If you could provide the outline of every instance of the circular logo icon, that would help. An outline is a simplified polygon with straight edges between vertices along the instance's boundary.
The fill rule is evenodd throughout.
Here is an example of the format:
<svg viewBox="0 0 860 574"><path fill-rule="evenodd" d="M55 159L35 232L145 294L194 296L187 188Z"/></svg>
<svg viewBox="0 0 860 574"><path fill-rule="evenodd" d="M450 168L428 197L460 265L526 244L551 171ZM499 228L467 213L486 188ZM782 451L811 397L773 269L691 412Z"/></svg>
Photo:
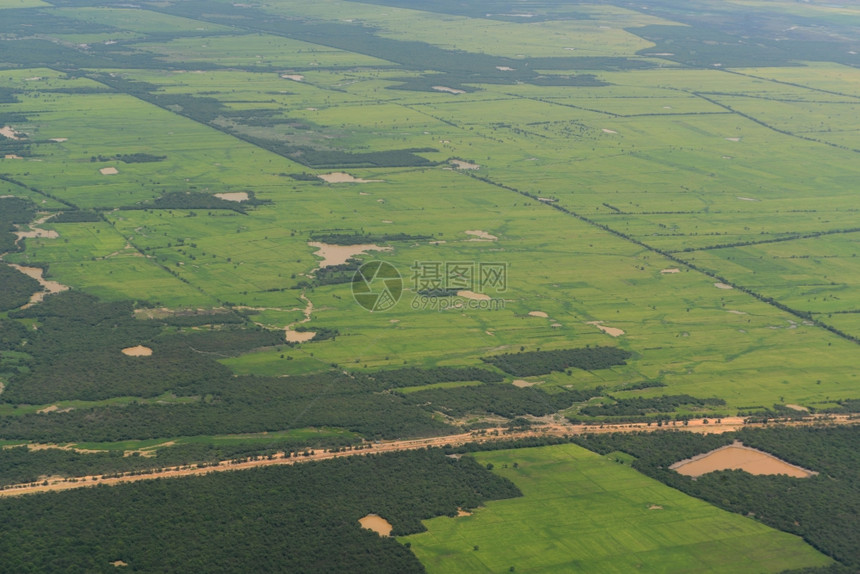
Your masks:
<svg viewBox="0 0 860 574"><path fill-rule="evenodd" d="M394 266L384 261L375 260L363 264L354 274L352 282L352 293L355 300L362 307L370 311L385 311L395 306L401 297L403 289L403 283L401 275Z"/></svg>

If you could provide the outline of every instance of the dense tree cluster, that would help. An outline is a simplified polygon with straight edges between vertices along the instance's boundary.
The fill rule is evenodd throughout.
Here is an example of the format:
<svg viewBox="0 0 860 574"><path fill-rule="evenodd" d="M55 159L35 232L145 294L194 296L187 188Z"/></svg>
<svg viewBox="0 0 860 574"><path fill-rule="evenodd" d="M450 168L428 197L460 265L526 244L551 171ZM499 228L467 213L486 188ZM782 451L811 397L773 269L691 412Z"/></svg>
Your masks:
<svg viewBox="0 0 860 574"><path fill-rule="evenodd" d="M232 327L233 328L216 329L205 331L194 331L160 337L158 344L170 347L187 348L195 352L221 357L236 356L255 349L286 344L283 330L266 330L259 327L251 329Z"/></svg>
<svg viewBox="0 0 860 574"><path fill-rule="evenodd" d="M16 245L17 237L14 233L16 224L20 224L29 223L35 215L35 205L29 201L15 197L5 197L0 199L0 254L16 249Z"/></svg>
<svg viewBox="0 0 860 574"><path fill-rule="evenodd" d="M631 390L641 390L649 388L658 388L668 386L661 381L651 380L646 380L636 383L626 384L616 390L630 391Z"/></svg>
<svg viewBox="0 0 860 574"><path fill-rule="evenodd" d="M536 388L519 388L512 385L484 384L485 385L426 390L402 395L408 403L422 406L433 411L440 411L450 416L458 417L468 414L485 413L508 417L515 417L524 415L543 416L570 407L573 403L584 401L601 393L601 389L577 391L565 390L553 393L548 393Z"/></svg>
<svg viewBox="0 0 860 574"><path fill-rule="evenodd" d="M29 332L16 350L29 354L28 369L9 380L5 391L0 397L3 402L43 404L65 399L99 400L119 396L153 397L168 390L187 395L203 392L217 381L229 377L229 370L205 355L166 337L159 339L161 328L157 325L133 319L131 302L99 302L91 296L74 291L67 291L47 298L42 304L10 313L15 318L35 319L37 328ZM202 333L193 340L206 350L225 346L220 340L230 335L219 332L213 335ZM125 356L122 349L144 345L154 350L151 357ZM260 333L251 331L249 337L259 337Z"/></svg>
<svg viewBox="0 0 860 574"><path fill-rule="evenodd" d="M51 218L50 223L72 223L95 222L103 221L101 214L97 211L85 210L70 210L68 211L64 211Z"/></svg>
<svg viewBox="0 0 860 574"><path fill-rule="evenodd" d="M214 375L199 382L200 396L196 402L177 404L151 404L137 403L126 406L108 406L68 411L0 417L0 437L44 442L113 441L164 437L244 433L315 427L339 427L358 433L368 438L400 438L414 436L431 436L456 432L455 428L434 419L432 414L396 395L376 392L378 385L361 377L353 377L337 370L322 373L282 378L247 376L239 377Z"/></svg>
<svg viewBox="0 0 860 574"><path fill-rule="evenodd" d="M195 192L170 192L150 202L146 202L133 206L125 206L121 209L157 209L198 210L228 210L246 214L246 207L270 203L266 200L260 200L255 198L252 192L245 192L249 195L247 200L240 202L226 200L209 193Z"/></svg>
<svg viewBox="0 0 860 574"><path fill-rule="evenodd" d="M630 352L620 348L596 346L592 347L556 350L548 351L532 351L516 353L508 353L481 359L512 375L522 377L544 375L554 371L563 371L570 368L576 368L586 370L596 370L624 364L626 360L632 356Z"/></svg>
<svg viewBox="0 0 860 574"><path fill-rule="evenodd" d="M143 321L148 321L174 327L197 327L209 325L240 325L246 323L247 319L239 313L230 311L224 312L200 312L194 311L174 313L166 316L155 319L143 319Z"/></svg>
<svg viewBox="0 0 860 574"><path fill-rule="evenodd" d="M699 398L683 394L681 395L669 395L648 398L637 397L618 399L613 403L586 406L580 409L581 414L594 417L621 417L642 416L659 413L670 413L681 407L689 407L698 408L718 406L722 406L726 404L723 399L715 398Z"/></svg>
<svg viewBox="0 0 860 574"><path fill-rule="evenodd" d="M363 261L353 258L349 258L346 263L335 265L331 265L315 270L313 276L308 279L298 281L292 288L297 290L302 289L307 289L319 286L350 283L353 279L357 270L361 267Z"/></svg>
<svg viewBox="0 0 860 574"><path fill-rule="evenodd" d="M18 308L27 303L33 294L41 290L38 281L5 264L0 264L0 305L0 311L5 311Z"/></svg>
<svg viewBox="0 0 860 574"><path fill-rule="evenodd" d="M500 373L486 369L475 367L458 367L443 366L427 369L412 367L406 367L398 369L374 371L364 375L376 382L384 389L391 389L400 387L419 386L448 382L469 381L479 381L485 383L493 383L502 381L504 377Z"/></svg>
<svg viewBox="0 0 860 574"><path fill-rule="evenodd" d="M154 480L111 487L84 488L63 493L0 499L0 572L17 574L48 571L115 572L114 561L123 561L129 570L144 572L256 572L335 573L424 572L424 568L406 546L360 527L358 519L375 512L392 523L394 536L423 531L421 520L442 515L456 515L458 508L475 508L486 501L520 496L514 484L493 474L470 458L450 459L438 450L364 456L179 479Z"/></svg>
<svg viewBox="0 0 860 574"><path fill-rule="evenodd" d="M134 153L130 154L118 154L111 156L104 156L100 155L91 157L91 162L121 161L128 164L133 163L150 163L159 162L165 160L167 156L161 156L145 153Z"/></svg>

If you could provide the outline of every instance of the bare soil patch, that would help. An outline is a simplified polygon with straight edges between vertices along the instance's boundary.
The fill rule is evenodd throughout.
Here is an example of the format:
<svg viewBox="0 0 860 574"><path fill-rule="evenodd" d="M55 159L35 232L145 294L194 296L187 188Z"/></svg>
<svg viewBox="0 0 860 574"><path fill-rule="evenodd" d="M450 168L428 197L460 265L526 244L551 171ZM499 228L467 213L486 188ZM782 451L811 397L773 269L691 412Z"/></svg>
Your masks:
<svg viewBox="0 0 860 574"><path fill-rule="evenodd" d="M281 74L281 78L295 81L300 82L304 81L304 76L300 74Z"/></svg>
<svg viewBox="0 0 860 574"><path fill-rule="evenodd" d="M60 137L58 138L52 138L49 140L58 143L62 143L68 141L68 138Z"/></svg>
<svg viewBox="0 0 860 574"><path fill-rule="evenodd" d="M121 560L116 560L116 561L109 563L115 567L125 567L129 565L125 562Z"/></svg>
<svg viewBox="0 0 860 574"><path fill-rule="evenodd" d="M513 385L520 388L525 388L533 386L544 382L542 381L529 381L522 379L517 379L512 381Z"/></svg>
<svg viewBox="0 0 860 574"><path fill-rule="evenodd" d="M528 315L533 317L548 318L549 316L546 312L540 311L529 311Z"/></svg>
<svg viewBox="0 0 860 574"><path fill-rule="evenodd" d="M118 169L114 167L104 167L106 168L102 168L98 171L103 175L115 175L119 173Z"/></svg>
<svg viewBox="0 0 860 574"><path fill-rule="evenodd" d="M491 297L488 295L467 290L462 290L457 292L457 296L469 299L476 300L491 300Z"/></svg>
<svg viewBox="0 0 860 574"><path fill-rule="evenodd" d="M308 341L314 338L317 333L310 331L306 331L298 332L293 330L293 327L298 324L304 324L310 322L314 307L312 302L304 293L299 297L307 303L303 311L304 318L296 323L292 323L285 327L285 338L287 342L293 342L300 343Z"/></svg>
<svg viewBox="0 0 860 574"><path fill-rule="evenodd" d="M609 327L602 324L602 321L592 321L587 323L587 324L595 326L602 331L607 334L613 337L617 337L626 333L622 329Z"/></svg>
<svg viewBox="0 0 860 574"><path fill-rule="evenodd" d="M6 154L5 156L4 154L4 159L21 160L25 159L24 158L20 156L13 154Z"/></svg>
<svg viewBox="0 0 860 574"><path fill-rule="evenodd" d="M667 268L661 270L661 274L673 274L680 273L680 269L676 268Z"/></svg>
<svg viewBox="0 0 860 574"><path fill-rule="evenodd" d="M125 348L121 351L124 355L134 357L145 357L150 356L154 353L151 348L141 345L137 345L137 346Z"/></svg>
<svg viewBox="0 0 860 574"><path fill-rule="evenodd" d="M742 311L736 310L727 310L728 313L739 315L746 315L747 313Z"/></svg>
<svg viewBox="0 0 860 574"><path fill-rule="evenodd" d="M738 142L742 139L738 137L726 137L728 138L724 138L728 141L734 142Z"/></svg>
<svg viewBox="0 0 860 574"><path fill-rule="evenodd" d="M473 241L494 241L498 240L498 237L481 230L466 230L465 233L474 237Z"/></svg>
<svg viewBox="0 0 860 574"><path fill-rule="evenodd" d="M433 86L432 89L437 91L450 93L453 94L460 94L467 93L463 90L455 89L449 87L443 86Z"/></svg>
<svg viewBox="0 0 860 574"><path fill-rule="evenodd" d="M658 505L650 505L649 508L649 510L662 510L663 508L662 506Z"/></svg>
<svg viewBox="0 0 860 574"><path fill-rule="evenodd" d="M59 406L57 405L51 405L38 410L37 411L38 414L47 413L53 412L59 410Z"/></svg>
<svg viewBox="0 0 860 574"><path fill-rule="evenodd" d="M722 447L695 457L674 463L670 468L684 475L696 477L712 472L722 470L743 470L754 475L770 475L783 474L798 478L807 478L818 473L786 462L768 453L745 446L736 440L733 444Z"/></svg>
<svg viewBox="0 0 860 574"><path fill-rule="evenodd" d="M8 139L17 140L21 139L19 132L15 131L12 127L8 126L3 126L0 130L0 135L1 135Z"/></svg>
<svg viewBox="0 0 860 574"><path fill-rule="evenodd" d="M385 519L375 514L370 514L358 520L360 525L364 528L372 530L381 536L388 537L393 529L392 525Z"/></svg>
<svg viewBox="0 0 860 574"><path fill-rule="evenodd" d="M52 294L61 292L69 289L69 287L56 281L43 279L43 269L36 267L28 267L10 263L9 266L27 275L32 278L37 280L42 287L43 291L32 294L30 301L22 308L26 308L42 301L47 294Z"/></svg>
<svg viewBox="0 0 860 574"><path fill-rule="evenodd" d="M453 159L449 161L453 165L458 169L474 170L478 170L481 166L478 164L471 163L461 160Z"/></svg>
<svg viewBox="0 0 860 574"><path fill-rule="evenodd" d="M616 131L604 128L602 130L603 133L610 134L617 134L618 132Z"/></svg>
<svg viewBox="0 0 860 574"><path fill-rule="evenodd" d="M304 331L300 332L287 329L285 332L285 337L287 342L292 342L301 343L306 342L311 340L315 337L316 333L311 331Z"/></svg>
<svg viewBox="0 0 860 574"><path fill-rule="evenodd" d="M355 177L345 172L331 172L333 173L319 175L318 178L328 183L334 184L341 183L370 183L381 182L384 180L367 180Z"/></svg>
<svg viewBox="0 0 860 574"><path fill-rule="evenodd" d="M808 408L801 405L793 404L785 404L786 407L797 411L808 412L810 412Z"/></svg>
<svg viewBox="0 0 860 574"><path fill-rule="evenodd" d="M471 516L473 513L469 511L465 510L461 508L458 508L458 511L457 516L460 517Z"/></svg>
<svg viewBox="0 0 860 574"><path fill-rule="evenodd" d="M759 201L758 199L746 197L738 196L737 195L737 199L745 201L750 201L754 202Z"/></svg>
<svg viewBox="0 0 860 574"><path fill-rule="evenodd" d="M49 238L53 239L59 237L59 234L54 230L48 230L37 228L32 228L28 231L19 231L15 232L19 240L26 238Z"/></svg>
<svg viewBox="0 0 860 574"><path fill-rule="evenodd" d="M713 285L719 289L730 290L734 288L730 285L724 283L718 282Z"/></svg>
<svg viewBox="0 0 860 574"><path fill-rule="evenodd" d="M320 268L336 265L345 264L347 260L356 255L370 251L392 251L392 247L385 247L372 244L344 245L335 245L318 242L308 242L308 245L317 249L315 255L324 258L319 264Z"/></svg>
<svg viewBox="0 0 860 574"><path fill-rule="evenodd" d="M500 71L513 71L516 69L506 66L496 66L496 69Z"/></svg>
<svg viewBox="0 0 860 574"><path fill-rule="evenodd" d="M249 199L248 193L244 192L227 192L223 193L216 193L214 196L223 200L235 202L243 202Z"/></svg>

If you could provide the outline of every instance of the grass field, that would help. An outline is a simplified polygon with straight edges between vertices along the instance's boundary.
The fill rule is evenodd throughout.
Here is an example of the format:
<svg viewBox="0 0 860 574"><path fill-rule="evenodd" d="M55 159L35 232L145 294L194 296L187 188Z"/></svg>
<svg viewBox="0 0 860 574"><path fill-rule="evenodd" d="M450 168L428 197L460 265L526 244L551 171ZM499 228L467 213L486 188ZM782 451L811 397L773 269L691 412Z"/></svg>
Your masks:
<svg viewBox="0 0 860 574"><path fill-rule="evenodd" d="M414 551L430 572L553 572L570 571L593 572L691 572L762 573L829 564L829 560L798 538L763 526L755 520L728 513L667 487L633 470L621 455L601 456L574 445L478 453L476 457L481 464L493 464L493 471L513 481L523 491L524 498L490 502L469 516L453 518L443 517L425 521L428 532L401 538Z"/></svg>
<svg viewBox="0 0 860 574"><path fill-rule="evenodd" d="M276 21L289 12L321 26L335 9L356 33L353 50L283 23L265 30L166 8L60 8L49 12L93 27L94 37L116 36L146 66L100 67L72 77L46 67L2 71L0 85L14 90L18 101L1 108L27 117L12 127L30 135L31 158L0 160L0 172L28 187L3 186L56 210L55 197L80 208L103 209L105 222L50 225L60 238L27 240L25 252L8 256L7 261L48 264L51 278L108 299L132 298L170 307L234 305L260 309L255 321L276 329L300 319L300 291L291 289L317 266L308 238L320 229L424 235L432 240L394 243L382 257L398 266L408 284L415 261L503 262L509 267L509 285L503 310L413 310L411 291L392 312L370 315L354 304L347 285L324 286L306 293L315 306L310 325L339 329L337 342L304 344L288 361L272 350L227 361L239 374L294 375L337 364L360 369L401 365L472 364L492 352L603 343L621 345L637 354L626 368L549 378L547 385L619 384L653 378L669 386L641 394L685 393L726 398L730 407L786 401L814 406L857 396L853 361L856 345L741 291L715 289L716 276L856 337L856 288L860 272L854 253L854 189L853 112L860 101L856 68L817 62L796 68L682 69L663 59L659 69L616 69L591 57L622 57L655 66L637 27L668 24L672 19L608 6L555 7L535 11L533 22L496 20L347 2L307 6L285 1L269 8ZM466 84L471 94L386 89L425 75L410 44L389 61L364 39L370 25L385 42L421 41L433 49L458 50L464 67L489 56L546 66L546 74L594 73L606 86L558 87L528 81ZM352 175L377 183L335 184L289 178L339 170L300 165L301 157L277 144L359 153L411 149L437 165L347 168ZM242 214L221 210L122 210L175 191L208 193L250 191L270 202ZM136 152L165 157L150 164L92 160ZM473 242L465 230L483 230L499 238L492 242ZM596 330L591 320L625 331L616 340ZM451 170L451 157L475 162L479 170ZM120 63L128 56L105 44L103 53ZM113 88L114 76L137 82ZM214 12L240 9L214 2ZM101 175L102 167L115 167L119 174ZM527 316L530 311L543 311L550 319ZM584 220L551 208L560 205Z"/></svg>

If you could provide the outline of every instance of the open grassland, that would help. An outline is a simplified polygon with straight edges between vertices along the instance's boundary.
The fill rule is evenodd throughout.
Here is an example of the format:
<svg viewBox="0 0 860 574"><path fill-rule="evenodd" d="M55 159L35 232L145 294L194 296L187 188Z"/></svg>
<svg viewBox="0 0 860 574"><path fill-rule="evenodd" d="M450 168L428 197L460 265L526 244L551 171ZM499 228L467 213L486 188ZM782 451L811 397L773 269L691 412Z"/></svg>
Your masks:
<svg viewBox="0 0 860 574"><path fill-rule="evenodd" d="M826 305L804 305L818 267L833 265L833 250L846 254L828 276L825 297L850 292L859 274L847 246L827 248L823 241L839 242L850 235L792 239L847 229L853 225L852 151L810 140L812 131L842 126L858 100L853 69L811 63L804 83L776 69L730 73L720 70L591 70L610 86L567 88L524 83L473 85L469 94L385 89L415 73L391 62L273 31L267 33L143 9L61 9L58 15L146 35L156 28L173 36L132 43L128 47L151 59L147 68L88 70L89 80L46 69L10 70L0 75L19 100L5 107L28 118L14 128L30 134L32 157L3 161L3 173L46 195L78 207L103 209L104 222L45 225L61 237L27 240L27 249L8 261L49 264L51 278L109 299L131 298L173 307L233 304L260 310L254 321L278 329L301 318L298 284L313 273L317 260L307 242L314 232L406 233L431 239L393 243L384 257L399 268L408 287L399 306L385 314L368 314L353 303L348 284L321 286L307 293L314 305L311 327L338 328L342 337L285 352L274 349L226 360L237 373L300 374L339 365L360 369L403 365L474 364L487 353L602 343L617 344L637 354L628 365L597 374L581 372L549 377L543 386L621 385L632 380L659 380L670 386L641 392L647 396L675 392L726 398L730 407L790 401L812 405L853 397L853 345L737 290L716 289L716 281L654 251L659 249L751 290L854 334L851 316L821 315L856 308L850 298ZM577 26L594 30L612 49L600 56L632 56L647 46L619 28L662 23L655 18L613 8L585 7L568 23L491 21L477 38L464 32L471 19L342 2L342 15L379 27L380 36L397 41L415 37L406 24L435 22L455 48L472 54L479 42L497 56L577 58L582 46L558 47L547 29L560 27L576 39ZM509 282L501 310L412 309L414 261L496 261L508 264ZM334 184L289 178L289 174L321 175L332 169L301 165L302 155L263 143L332 148L358 153L410 148L437 166L352 168L350 174L376 183ZM247 210L134 209L169 192L250 192L272 203ZM735 255L684 250L777 239L788 241L733 249L780 251L781 273L761 267L738 269ZM313 20L334 6L301 7L283 3L273 13L298 10ZM126 163L109 158L144 152L164 158L152 163ZM492 50L490 38L514 38L515 55ZM450 157L478 164L477 172L451 170ZM499 237L496 241L476 242L464 231L478 229ZM588 323L592 320L625 332L615 340ZM587 221L551 209L562 205ZM818 352L790 361L802 349ZM109 74L132 82L117 85Z"/></svg>
<svg viewBox="0 0 860 574"><path fill-rule="evenodd" d="M728 513L665 486L616 461L625 457L601 456L574 445L477 453L479 463L492 466L493 471L515 483L525 496L519 499L489 502L469 516L436 518L425 522L429 532L403 537L430 572L503 572L513 567L516 572L582 571L587 572L779 572L785 569L827 565L829 560L798 538L772 529L748 518Z"/></svg>

